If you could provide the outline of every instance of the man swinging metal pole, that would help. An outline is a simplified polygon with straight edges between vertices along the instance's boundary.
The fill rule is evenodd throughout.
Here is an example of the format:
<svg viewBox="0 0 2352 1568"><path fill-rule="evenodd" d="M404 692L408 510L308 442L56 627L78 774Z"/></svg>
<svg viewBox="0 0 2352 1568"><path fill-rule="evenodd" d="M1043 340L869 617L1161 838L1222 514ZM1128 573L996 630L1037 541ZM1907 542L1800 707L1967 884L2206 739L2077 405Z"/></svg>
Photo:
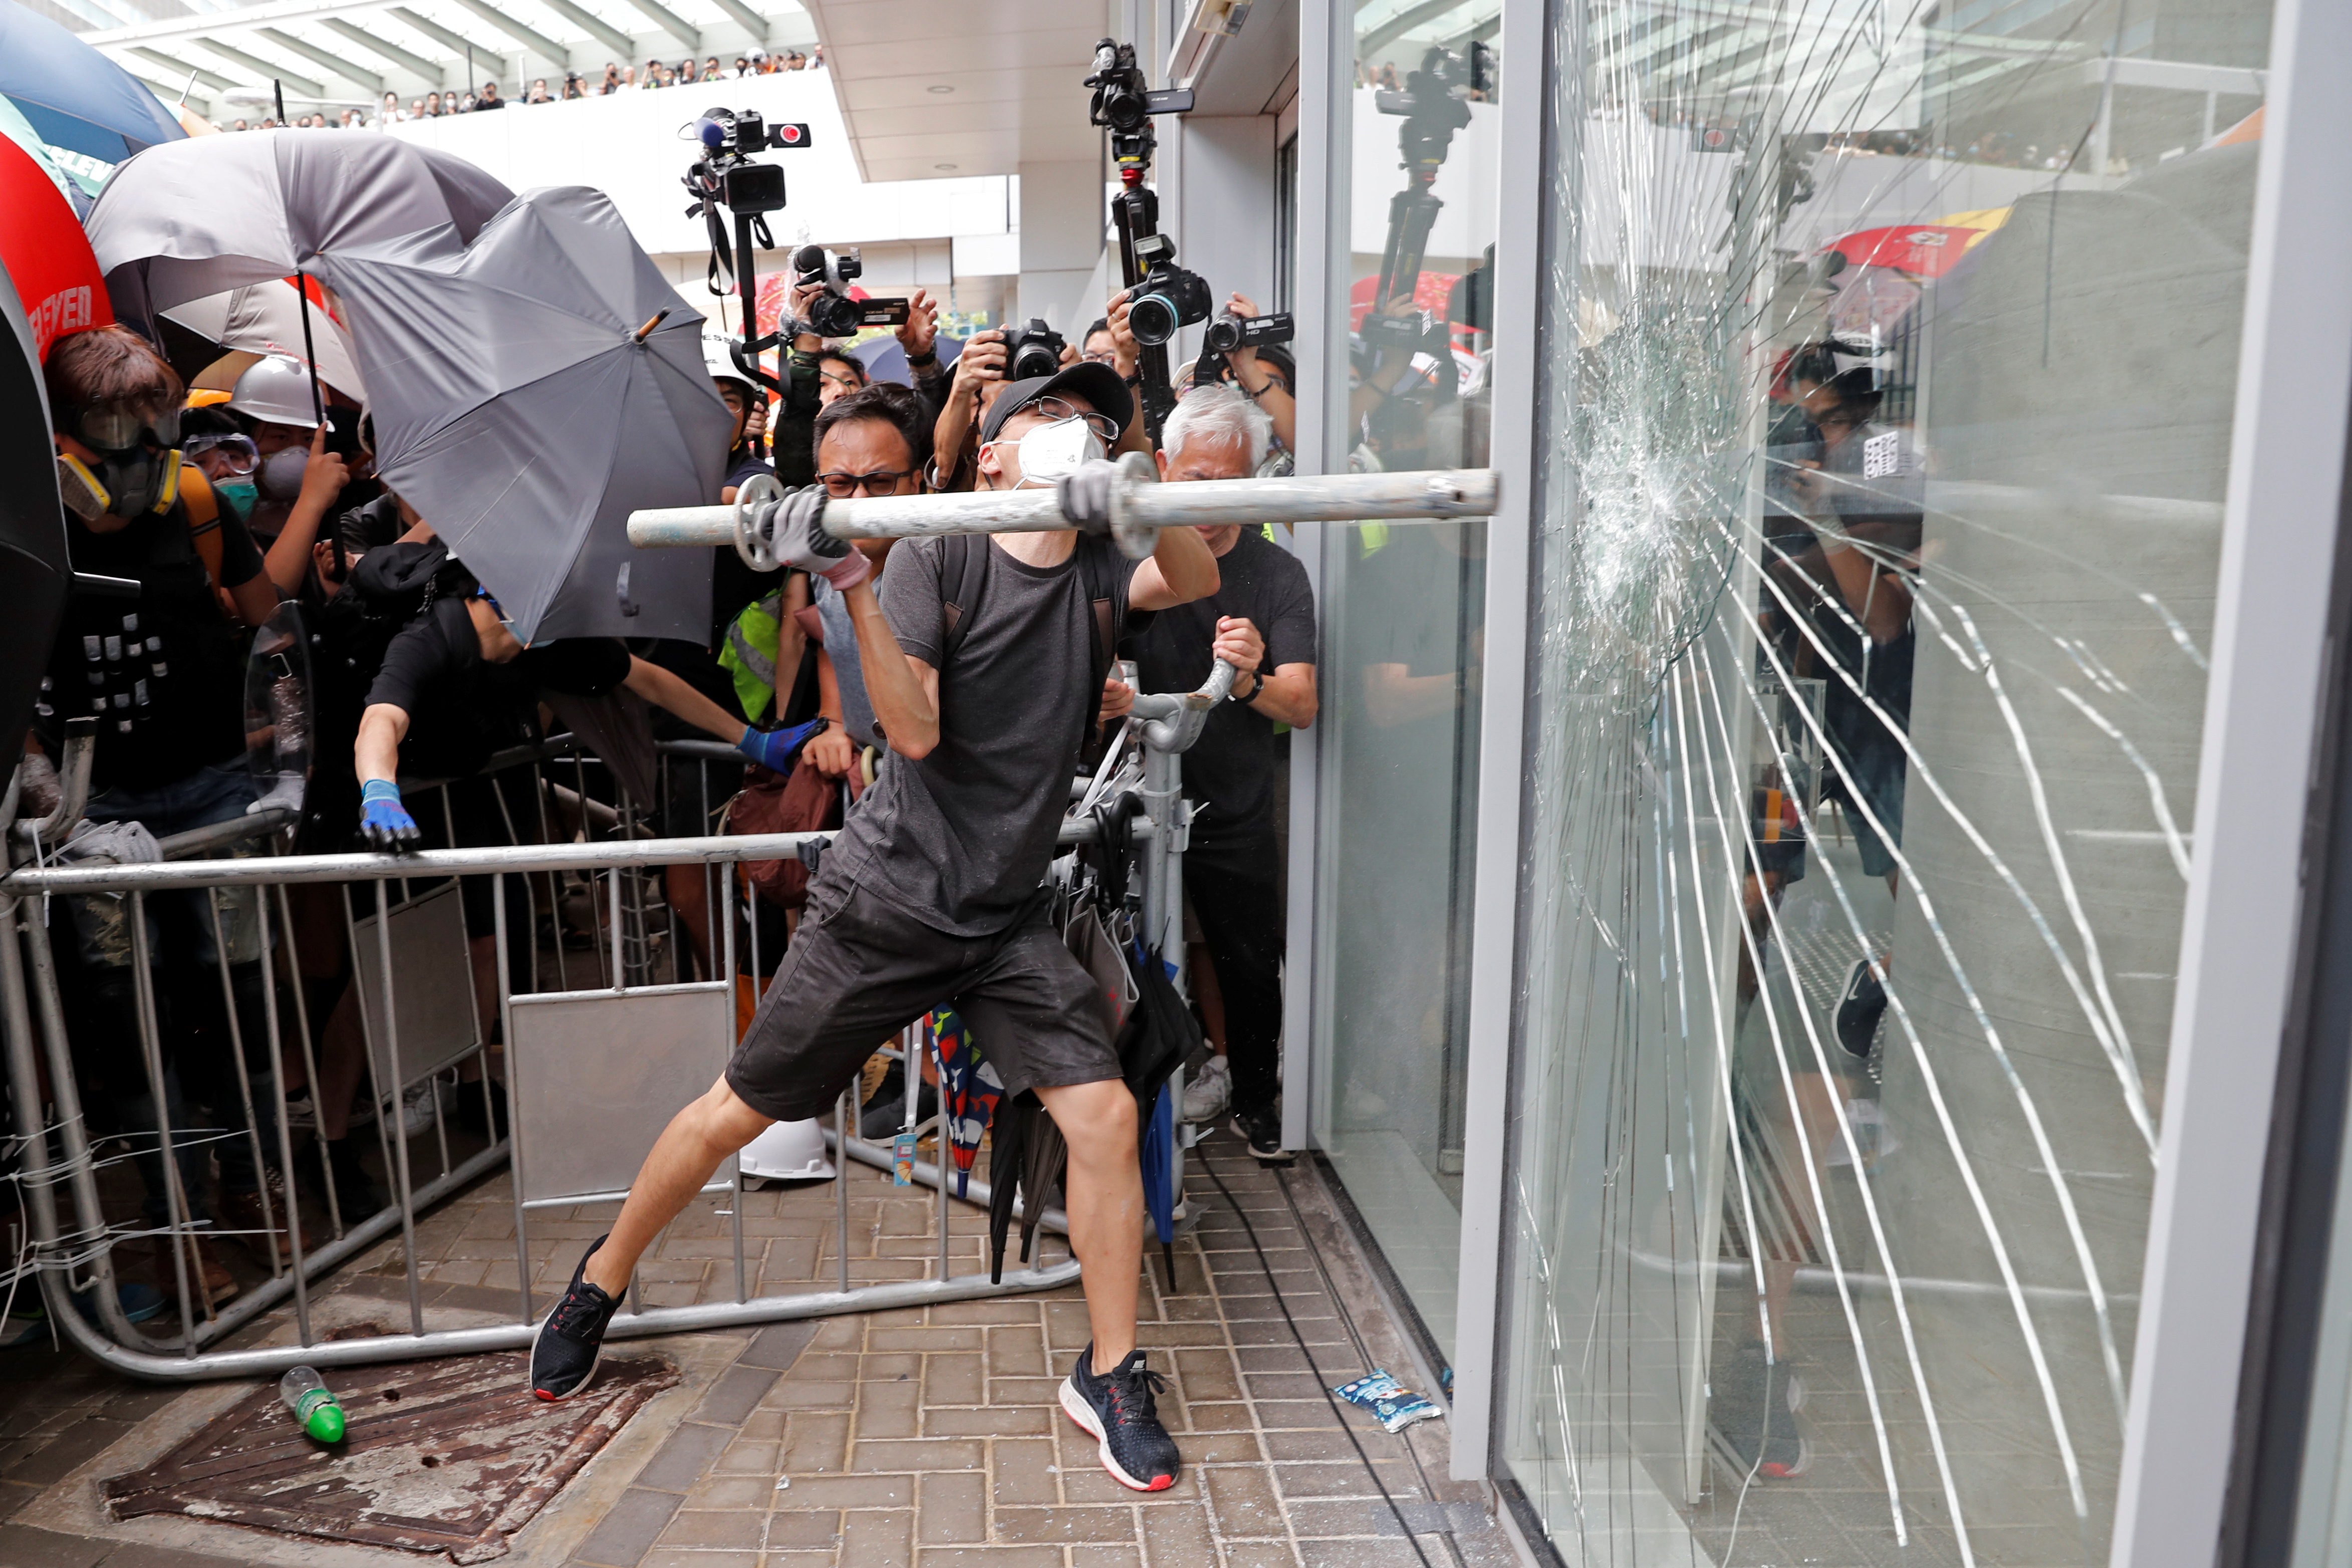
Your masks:
<svg viewBox="0 0 2352 1568"><path fill-rule="evenodd" d="M1463 517L1493 511L1496 476L1477 471L1160 484L1148 457L1100 458L1135 408L1115 372L1085 363L1004 387L981 426L979 494L841 499L753 480L730 507L635 513L629 532L638 545L732 543L756 570L790 565L825 578L847 600L865 686L891 755L811 881L806 912L772 986L719 1083L672 1120L641 1168L611 1234L592 1246L534 1340L530 1382L541 1398L562 1399L585 1386L641 1252L701 1189L721 1160L775 1121L812 1119L837 1100L877 1044L946 1000L985 1038L1009 1098L1034 1090L1069 1146L1066 1207L1094 1336L1059 1390L1064 1411L1096 1439L1105 1470L1137 1491L1173 1486L1181 1460L1153 1407L1160 1379L1133 1342L1144 1218L1137 1103L1123 1079L1087 975L1050 921L1041 888L1087 735L1131 709L1134 694L1108 673L1127 612L1171 609L1217 592L1219 563L1192 522ZM880 404L837 454L844 463L902 476L916 467L913 436ZM869 562L852 539L902 537L877 596Z"/></svg>

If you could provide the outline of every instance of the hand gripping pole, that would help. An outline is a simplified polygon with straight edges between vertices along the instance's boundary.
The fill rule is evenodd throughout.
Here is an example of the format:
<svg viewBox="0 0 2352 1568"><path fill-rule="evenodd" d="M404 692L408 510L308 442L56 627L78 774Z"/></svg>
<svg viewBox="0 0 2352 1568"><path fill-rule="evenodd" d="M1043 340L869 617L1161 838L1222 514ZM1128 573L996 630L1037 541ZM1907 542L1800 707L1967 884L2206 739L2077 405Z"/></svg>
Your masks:
<svg viewBox="0 0 2352 1568"><path fill-rule="evenodd" d="M1363 521L1434 521L1490 515L1498 504L1500 476L1490 469L1439 470L1157 483L1148 457L1128 454L1114 487L1111 534L1132 559L1149 554L1156 530L1171 526ZM1041 489L835 500L826 503L824 529L845 540L1065 530L1076 526L1059 511L1055 489ZM732 505L645 510L632 513L627 526L631 543L640 548L735 545L753 566L771 570L776 563L764 525L782 488L763 476L744 486Z"/></svg>

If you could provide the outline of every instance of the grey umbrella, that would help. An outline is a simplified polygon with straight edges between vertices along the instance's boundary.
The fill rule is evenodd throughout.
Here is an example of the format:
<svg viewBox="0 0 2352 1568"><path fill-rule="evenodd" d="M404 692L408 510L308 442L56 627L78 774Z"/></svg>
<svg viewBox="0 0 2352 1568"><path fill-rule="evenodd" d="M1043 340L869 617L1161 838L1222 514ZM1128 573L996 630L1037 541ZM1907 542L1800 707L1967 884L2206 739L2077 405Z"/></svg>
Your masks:
<svg viewBox="0 0 2352 1568"><path fill-rule="evenodd" d="M702 642L709 638L710 557L705 551L634 552L625 531L632 510L712 502L721 487L732 419L704 367L700 318L658 273L604 194L585 187L547 187L521 195L465 245L453 226L381 244L327 250L317 264L343 300L371 402L379 470L494 595L524 643L573 636L663 637Z"/></svg>
<svg viewBox="0 0 2352 1568"><path fill-rule="evenodd" d="M274 130L184 140L149 148L119 165L103 187L84 226L120 315L146 316L196 299L308 269L314 257L453 224L461 240L469 239L513 197L510 190L476 166L454 156L384 135L331 135Z"/></svg>

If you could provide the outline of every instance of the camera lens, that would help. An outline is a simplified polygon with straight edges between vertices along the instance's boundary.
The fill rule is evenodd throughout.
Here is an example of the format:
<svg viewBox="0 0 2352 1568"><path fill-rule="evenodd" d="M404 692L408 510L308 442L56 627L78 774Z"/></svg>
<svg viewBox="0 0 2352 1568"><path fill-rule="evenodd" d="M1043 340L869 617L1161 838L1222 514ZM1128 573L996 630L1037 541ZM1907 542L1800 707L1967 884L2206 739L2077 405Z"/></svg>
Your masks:
<svg viewBox="0 0 2352 1568"><path fill-rule="evenodd" d="M1152 293L1133 300L1129 309L1129 326L1139 343L1150 346L1162 345L1173 337L1180 324L1177 304L1163 294Z"/></svg>
<svg viewBox="0 0 2352 1568"><path fill-rule="evenodd" d="M1244 331L1243 323L1240 318L1228 311L1222 312L1210 321L1204 332L1204 346L1207 351L1228 353L1242 344Z"/></svg>
<svg viewBox="0 0 2352 1568"><path fill-rule="evenodd" d="M828 292L818 297L810 307L809 321L818 336L830 338L853 336L863 326L864 311L860 303L846 297Z"/></svg>
<svg viewBox="0 0 2352 1568"><path fill-rule="evenodd" d="M1059 359L1053 350L1044 343L1031 342L1023 345L1014 356L1010 379L1024 380L1052 375L1059 367Z"/></svg>

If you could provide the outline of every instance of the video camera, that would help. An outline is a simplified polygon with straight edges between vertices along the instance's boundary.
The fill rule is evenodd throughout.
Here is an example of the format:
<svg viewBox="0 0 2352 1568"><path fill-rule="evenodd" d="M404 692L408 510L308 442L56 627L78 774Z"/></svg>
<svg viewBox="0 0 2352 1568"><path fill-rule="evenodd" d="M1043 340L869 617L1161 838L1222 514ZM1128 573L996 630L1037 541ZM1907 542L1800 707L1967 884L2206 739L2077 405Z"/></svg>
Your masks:
<svg viewBox="0 0 2352 1568"><path fill-rule="evenodd" d="M1005 378L1013 381L1031 379L1053 374L1059 367L1067 341L1042 320L1032 318L1023 328L1007 337L1008 368Z"/></svg>
<svg viewBox="0 0 2352 1568"><path fill-rule="evenodd" d="M1428 238L1443 204L1433 190L1454 134L1471 123L1471 108L1463 94L1492 87L1491 53L1484 43L1474 39L1464 56L1436 46L1427 49L1419 67L1407 74L1402 89L1376 92L1374 104L1380 112L1402 117L1399 148L1407 183L1391 199L1389 229L1371 312L1363 317L1360 331L1368 341L1442 357L1448 352L1449 333L1446 321L1425 322L1417 309L1398 316L1387 314L1391 302L1401 297L1410 300L1417 289Z"/></svg>
<svg viewBox="0 0 2352 1568"><path fill-rule="evenodd" d="M808 307L807 323L819 337L850 337L866 326L898 326L908 321L909 300L905 298L856 300L848 295L848 284L862 275L861 253L855 249L838 253L816 245L804 245L794 251L790 260L795 287L822 286L824 291L814 298Z"/></svg>
<svg viewBox="0 0 2352 1568"><path fill-rule="evenodd" d="M1191 89L1149 89L1133 46L1105 38L1098 43L1094 60L1094 73L1081 84L1095 89L1089 106L1089 124L1111 132L1115 159L1121 162L1147 159L1153 139L1150 118L1156 114L1190 111L1195 96Z"/></svg>
<svg viewBox="0 0 2352 1568"><path fill-rule="evenodd" d="M755 153L772 149L802 148L810 144L810 127L804 122L783 122L769 127L759 110L714 108L705 110L693 128L706 153L691 169L686 183L699 199L688 216L698 216L713 200L740 215L763 215L786 205L784 172L780 166L750 162Z"/></svg>
<svg viewBox="0 0 2352 1568"><path fill-rule="evenodd" d="M1276 345L1292 342L1296 335L1295 317L1288 311L1245 318L1228 309L1218 313L1210 322L1203 334L1203 350L1194 363L1192 381L1195 385L1212 384L1223 379L1228 357L1234 351Z"/></svg>

